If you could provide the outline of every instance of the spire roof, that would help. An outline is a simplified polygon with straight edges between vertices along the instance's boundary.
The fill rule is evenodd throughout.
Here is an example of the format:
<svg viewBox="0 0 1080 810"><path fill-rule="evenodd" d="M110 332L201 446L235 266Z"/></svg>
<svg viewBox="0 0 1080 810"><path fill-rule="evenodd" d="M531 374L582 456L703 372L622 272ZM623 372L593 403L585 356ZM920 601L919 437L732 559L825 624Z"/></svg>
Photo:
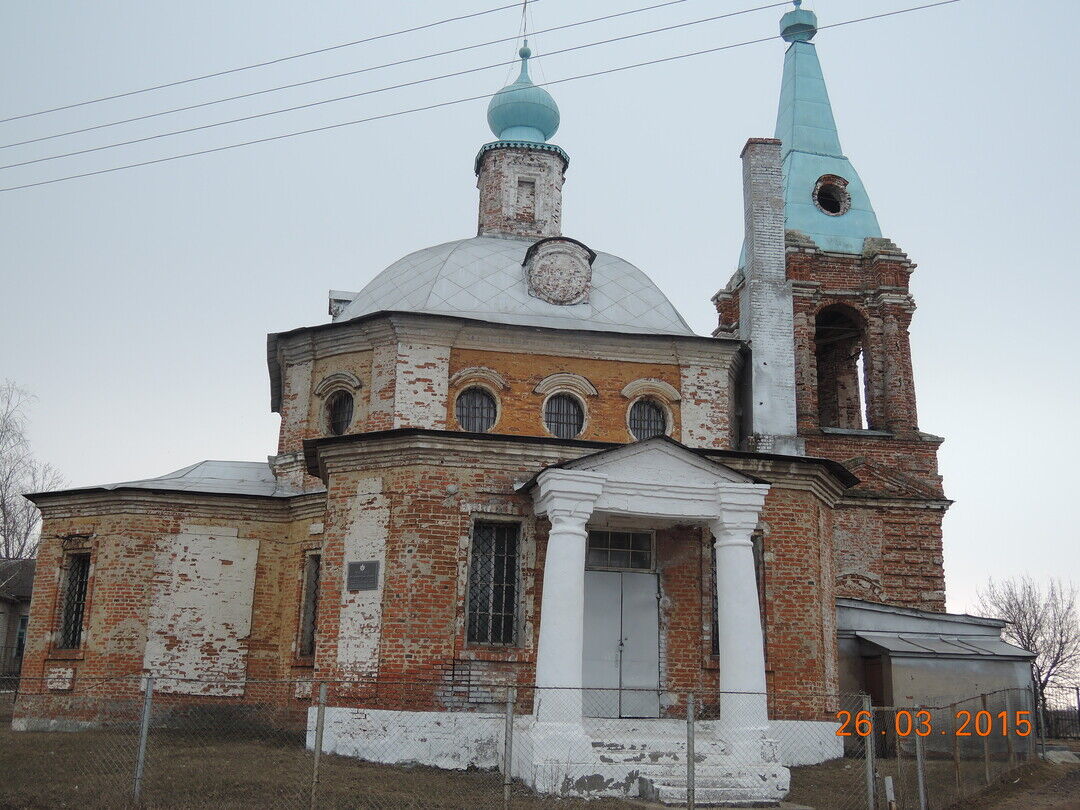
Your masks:
<svg viewBox="0 0 1080 810"><path fill-rule="evenodd" d="M786 229L804 232L823 250L850 253L861 253L864 238L881 236L877 219L861 179L842 150L826 86L815 45L811 41L817 30L816 14L801 8L801 0L797 0L795 9L785 14L781 21L781 36L790 43L786 54L775 135L782 143Z"/></svg>

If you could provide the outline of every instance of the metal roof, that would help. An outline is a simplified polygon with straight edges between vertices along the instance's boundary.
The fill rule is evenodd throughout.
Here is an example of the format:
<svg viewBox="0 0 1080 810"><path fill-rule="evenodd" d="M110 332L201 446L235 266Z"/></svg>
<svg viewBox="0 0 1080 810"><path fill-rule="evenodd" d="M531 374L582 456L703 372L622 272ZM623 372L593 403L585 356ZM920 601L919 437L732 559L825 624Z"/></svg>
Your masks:
<svg viewBox="0 0 1080 810"><path fill-rule="evenodd" d="M985 657L1034 658L1034 654L992 636L983 635L975 636L948 636L931 634L891 633L881 633L857 631L855 637L898 656L970 657Z"/></svg>
<svg viewBox="0 0 1080 810"><path fill-rule="evenodd" d="M37 493L26 496L35 501L53 496L79 492L108 491L139 489L160 492L184 492L196 494L212 494L275 497L288 497L302 494L301 490L279 482L266 462L206 460L158 477L88 487Z"/></svg>
<svg viewBox="0 0 1080 810"><path fill-rule="evenodd" d="M457 316L498 323L567 329L645 334L687 335L695 334L656 285L639 268L612 254L598 253L592 267L592 284L588 303L564 306L549 303L530 295L522 264L527 251L536 240L485 236L445 243L413 252L383 270L333 319L336 323L376 312L392 310Z"/></svg>

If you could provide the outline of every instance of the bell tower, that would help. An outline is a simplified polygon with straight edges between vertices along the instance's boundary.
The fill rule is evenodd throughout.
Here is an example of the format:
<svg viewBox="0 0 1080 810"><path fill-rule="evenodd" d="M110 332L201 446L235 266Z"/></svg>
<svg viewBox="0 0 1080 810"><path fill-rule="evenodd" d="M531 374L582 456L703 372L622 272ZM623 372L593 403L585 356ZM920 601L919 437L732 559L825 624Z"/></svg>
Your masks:
<svg viewBox="0 0 1080 810"><path fill-rule="evenodd" d="M947 505L937 467L937 449L943 440L919 429L909 333L915 306L908 283L916 264L882 232L865 186L842 147L813 37L817 32L817 17L797 0L781 21L781 35L787 43L774 141L782 189L784 274L791 299L790 339L794 352L794 407L797 433L808 455L830 458L847 466L860 480L836 517L835 544L838 595L944 611L944 583L940 524ZM748 339L751 358L758 352L747 330L746 291L757 274L754 241L746 240L736 276L713 299L719 313L717 333ZM752 378L743 403L763 399ZM751 433L744 438L744 449L755 449Z"/></svg>

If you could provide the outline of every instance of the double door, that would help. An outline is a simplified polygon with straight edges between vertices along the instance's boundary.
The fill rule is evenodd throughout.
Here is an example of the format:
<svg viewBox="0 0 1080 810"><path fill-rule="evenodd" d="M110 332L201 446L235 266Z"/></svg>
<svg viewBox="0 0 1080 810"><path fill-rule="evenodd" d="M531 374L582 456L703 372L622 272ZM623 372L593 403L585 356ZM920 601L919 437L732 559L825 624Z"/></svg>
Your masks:
<svg viewBox="0 0 1080 810"><path fill-rule="evenodd" d="M659 717L659 626L657 573L648 572L586 570L585 575L585 601L583 667L583 683L586 688L583 700L584 715L594 717Z"/></svg>

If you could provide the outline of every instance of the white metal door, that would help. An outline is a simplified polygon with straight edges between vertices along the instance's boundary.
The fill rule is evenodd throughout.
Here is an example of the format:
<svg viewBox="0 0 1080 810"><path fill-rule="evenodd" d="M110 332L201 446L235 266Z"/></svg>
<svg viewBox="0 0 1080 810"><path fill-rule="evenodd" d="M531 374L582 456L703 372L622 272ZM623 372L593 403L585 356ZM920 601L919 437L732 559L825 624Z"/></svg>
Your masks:
<svg viewBox="0 0 1080 810"><path fill-rule="evenodd" d="M620 717L657 717L659 713L659 651L657 575L653 573L622 572L622 602L621 619L622 639L620 668L622 689L620 707Z"/></svg>
<svg viewBox="0 0 1080 810"><path fill-rule="evenodd" d="M586 571L583 666L583 683L586 689L583 701L584 715L595 717L656 717L659 713L659 644L657 586L656 573L605 571Z"/></svg>

